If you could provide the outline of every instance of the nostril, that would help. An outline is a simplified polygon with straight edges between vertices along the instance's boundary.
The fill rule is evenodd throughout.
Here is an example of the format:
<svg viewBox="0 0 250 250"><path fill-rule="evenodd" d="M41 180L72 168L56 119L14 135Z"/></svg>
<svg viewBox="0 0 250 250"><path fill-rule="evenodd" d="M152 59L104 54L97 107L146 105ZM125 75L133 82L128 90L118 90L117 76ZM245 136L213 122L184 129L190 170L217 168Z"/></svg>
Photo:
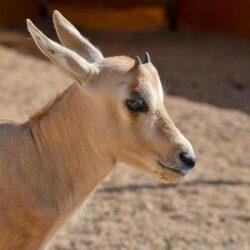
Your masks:
<svg viewBox="0 0 250 250"><path fill-rule="evenodd" d="M193 168L195 165L196 161L195 157L192 156L186 152L181 152L179 156L183 163L184 162L189 168Z"/></svg>

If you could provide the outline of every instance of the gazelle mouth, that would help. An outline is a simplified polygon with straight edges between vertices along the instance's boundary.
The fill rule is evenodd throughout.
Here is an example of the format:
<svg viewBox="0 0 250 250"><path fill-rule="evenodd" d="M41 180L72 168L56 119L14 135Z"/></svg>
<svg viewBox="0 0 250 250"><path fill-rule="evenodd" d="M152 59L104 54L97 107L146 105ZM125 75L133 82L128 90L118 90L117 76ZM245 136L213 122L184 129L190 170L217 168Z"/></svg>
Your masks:
<svg viewBox="0 0 250 250"><path fill-rule="evenodd" d="M171 167L165 165L162 161L158 160L157 161L158 165L162 166L161 167L161 168L166 169L169 171L174 172L172 173L176 173L180 175L184 176L186 175L186 171L184 170L178 169Z"/></svg>

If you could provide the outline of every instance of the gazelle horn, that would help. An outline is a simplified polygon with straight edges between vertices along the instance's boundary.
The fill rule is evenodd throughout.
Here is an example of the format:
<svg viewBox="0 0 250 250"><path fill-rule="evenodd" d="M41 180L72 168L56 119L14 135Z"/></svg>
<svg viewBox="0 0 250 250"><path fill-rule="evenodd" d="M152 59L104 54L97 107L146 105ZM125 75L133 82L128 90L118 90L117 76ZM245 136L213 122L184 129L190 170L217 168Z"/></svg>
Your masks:
<svg viewBox="0 0 250 250"><path fill-rule="evenodd" d="M141 60L139 56L136 56L135 61L135 66L138 66L142 64Z"/></svg>
<svg viewBox="0 0 250 250"><path fill-rule="evenodd" d="M145 52L144 60L143 64L148 63L150 63L151 62L149 53L147 52Z"/></svg>

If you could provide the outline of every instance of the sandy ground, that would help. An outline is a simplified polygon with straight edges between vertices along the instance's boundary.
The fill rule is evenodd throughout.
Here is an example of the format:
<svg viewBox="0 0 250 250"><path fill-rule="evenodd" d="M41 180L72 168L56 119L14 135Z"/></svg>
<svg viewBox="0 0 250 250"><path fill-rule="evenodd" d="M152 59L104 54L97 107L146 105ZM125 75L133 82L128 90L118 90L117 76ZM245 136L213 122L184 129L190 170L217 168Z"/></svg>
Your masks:
<svg viewBox="0 0 250 250"><path fill-rule="evenodd" d="M191 141L197 154L198 164L194 171L179 184L160 184L144 174L128 168L117 168L112 174L99 188L92 197L86 209L71 226L65 227L59 234L50 249L55 250L97 249L108 250L183 250L187 249L198 250L214 249L239 250L250 250L250 116L250 41L216 34L209 35L200 33L180 32L173 34L163 31L138 34L100 33L88 32L88 36L102 49L105 55L120 54L135 56L149 49L153 61L158 67L168 92L167 105L170 114L178 126ZM70 81L65 75L42 57L34 47L31 40L18 33L0 32L0 111L0 118L23 121L49 99L67 87Z"/></svg>

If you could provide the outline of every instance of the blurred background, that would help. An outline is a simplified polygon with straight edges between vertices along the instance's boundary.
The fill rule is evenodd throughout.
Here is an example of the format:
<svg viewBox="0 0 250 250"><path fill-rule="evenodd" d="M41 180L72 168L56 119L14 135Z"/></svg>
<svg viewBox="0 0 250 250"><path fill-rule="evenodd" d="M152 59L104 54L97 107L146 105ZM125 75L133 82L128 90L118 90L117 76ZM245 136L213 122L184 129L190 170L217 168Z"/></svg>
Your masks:
<svg viewBox="0 0 250 250"><path fill-rule="evenodd" d="M57 40L53 27L51 16L54 9L58 10L80 30L94 44L99 47L105 56L119 55L123 54L132 57L141 56L148 51L161 76L162 82L167 93L167 109L177 125L192 143L197 155L197 168L179 184L160 184L143 174L132 169L119 168L99 187L81 216L60 232L50 249L67 250L85 249L120 250L172 250L179 249L206 250L211 249L250 250L250 116L250 0L212 0L208 1L196 0L80 0L40 0L6 1L0 0L0 119L11 119L23 122L28 116L69 85L71 81L38 51L26 30L25 19L29 18L50 37Z"/></svg>

